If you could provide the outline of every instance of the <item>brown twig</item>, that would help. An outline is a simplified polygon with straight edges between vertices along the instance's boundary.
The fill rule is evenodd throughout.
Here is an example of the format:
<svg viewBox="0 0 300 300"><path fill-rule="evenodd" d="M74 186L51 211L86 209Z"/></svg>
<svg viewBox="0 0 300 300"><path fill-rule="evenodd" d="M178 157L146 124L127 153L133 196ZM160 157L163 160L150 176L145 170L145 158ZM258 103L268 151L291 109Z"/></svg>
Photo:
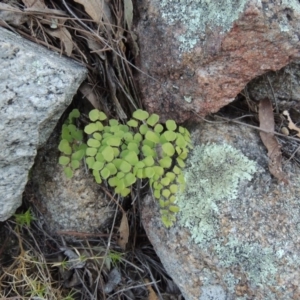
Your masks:
<svg viewBox="0 0 300 300"><path fill-rule="evenodd" d="M220 117L222 116L215 115L214 117L224 120L224 122L218 122L220 123L230 122L238 124L249 127L250 128L267 133L271 133L275 135L283 137L289 139L294 140L298 142L300 142L300 139L285 135L274 131L270 131L264 130L256 126L241 122L236 120L242 118L245 116L235 119L231 119L224 117ZM203 117L202 117L194 111L194 112L197 116L198 117L204 121L210 123L217 123L217 122L208 120Z"/></svg>
<svg viewBox="0 0 300 300"><path fill-rule="evenodd" d="M63 230L55 232L59 235L66 235L78 237L84 238L87 237L109 237L109 234L99 233L88 233L84 232L70 231L61 231Z"/></svg>

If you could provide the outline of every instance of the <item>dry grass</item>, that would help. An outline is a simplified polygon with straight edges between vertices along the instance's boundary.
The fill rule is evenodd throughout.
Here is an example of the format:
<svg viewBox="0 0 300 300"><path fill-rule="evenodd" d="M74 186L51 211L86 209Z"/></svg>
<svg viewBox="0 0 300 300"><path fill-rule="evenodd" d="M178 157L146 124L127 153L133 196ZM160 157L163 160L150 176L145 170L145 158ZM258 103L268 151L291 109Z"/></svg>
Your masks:
<svg viewBox="0 0 300 300"><path fill-rule="evenodd" d="M117 245L114 233L109 244L109 234L103 234L103 237L81 236L74 237L54 236L49 234L41 222L42 219L35 210L35 220L31 220L22 224L16 222L16 216L2 224L0 228L0 299L58 299L63 300L84 299L179 299L180 295L178 289L167 274L142 230L137 224L132 224L135 220L129 215L130 225L135 227L135 241L132 241L128 250L124 251ZM158 298L148 298L151 292ZM25 214L20 212L19 217ZM115 233L115 228L110 229Z"/></svg>
<svg viewBox="0 0 300 300"><path fill-rule="evenodd" d="M33 299L36 297L43 299L75 299L70 297L74 291L64 288L62 282L53 279L53 271L47 262L44 255L40 250L38 245L35 240L31 238L33 234L30 227L25 226L21 228L12 221L7 221L1 235L7 236L2 246L1 266L0 275L0 293L1 299ZM10 254L11 258L7 259ZM10 249L7 247L13 247Z"/></svg>

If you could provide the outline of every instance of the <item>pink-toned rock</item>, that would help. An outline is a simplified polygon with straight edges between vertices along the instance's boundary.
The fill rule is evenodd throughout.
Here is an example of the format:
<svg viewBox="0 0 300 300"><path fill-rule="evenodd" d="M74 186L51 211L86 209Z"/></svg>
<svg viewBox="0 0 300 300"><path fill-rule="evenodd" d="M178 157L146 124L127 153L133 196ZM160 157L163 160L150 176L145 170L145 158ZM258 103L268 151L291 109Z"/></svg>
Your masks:
<svg viewBox="0 0 300 300"><path fill-rule="evenodd" d="M137 76L140 87L142 99L148 111L159 113L163 119L172 118L179 122L195 117L195 112L202 116L215 112L232 101L250 80L270 70L278 70L299 56L300 45L298 35L299 30L300 8L299 2L295 0L274 1L266 0L261 1L251 0L227 1L195 1L143 0L138 2L137 9L139 13L139 20L135 28L138 38L140 53L137 64L140 69L149 76L139 72Z"/></svg>

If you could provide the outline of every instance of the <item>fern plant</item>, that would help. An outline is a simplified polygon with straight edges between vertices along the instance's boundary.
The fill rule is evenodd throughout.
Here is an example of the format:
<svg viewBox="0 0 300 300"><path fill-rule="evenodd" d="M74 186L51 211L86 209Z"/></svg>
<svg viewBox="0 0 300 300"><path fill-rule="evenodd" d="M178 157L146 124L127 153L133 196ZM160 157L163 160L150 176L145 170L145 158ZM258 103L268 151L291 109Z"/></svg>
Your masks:
<svg viewBox="0 0 300 300"><path fill-rule="evenodd" d="M131 119L125 124L121 124L117 119L108 119L104 113L96 109L89 112L90 123L82 131L75 126L75 120L81 115L76 108L70 114L62 129L61 140L58 148L62 154L59 159L59 163L64 166L64 171L67 177L71 178L75 169L80 166L80 162L84 157L88 167L92 172L96 182L100 184L104 180L119 194L124 197L130 194L130 188L138 179L149 180L154 196L159 202L162 221L166 227L172 226L175 219L175 213L180 210L175 204L175 196L179 188L183 191L185 184L182 169L185 165L184 161L187 157L191 144L190 135L187 129L176 124L174 120L169 120L163 125L159 123L159 116L139 109L134 112ZM84 132L87 136L86 144L83 140Z"/></svg>

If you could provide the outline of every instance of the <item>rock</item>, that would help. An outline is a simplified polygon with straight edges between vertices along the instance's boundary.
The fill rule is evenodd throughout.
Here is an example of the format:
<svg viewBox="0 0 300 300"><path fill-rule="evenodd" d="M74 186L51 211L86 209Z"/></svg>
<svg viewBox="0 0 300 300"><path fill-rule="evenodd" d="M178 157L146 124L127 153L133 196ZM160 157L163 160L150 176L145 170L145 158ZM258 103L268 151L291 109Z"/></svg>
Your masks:
<svg viewBox="0 0 300 300"><path fill-rule="evenodd" d="M1 118L0 127L0 195L0 221L4 221L12 215L21 203L22 195L28 179L28 173L33 164L38 148L46 142L63 112L70 103L80 84L85 78L87 73L85 69L69 59L64 58L42 47L28 41L0 27L0 63L1 67L0 78L0 114Z"/></svg>
<svg viewBox="0 0 300 300"><path fill-rule="evenodd" d="M173 118L178 122L194 118L196 113L202 116L215 112L232 101L250 80L271 70L275 71L280 69L299 56L300 45L298 35L298 21L300 17L300 6L297 0L276 2L268 0L261 1L251 0L227 1L192 1L144 0L138 2L139 20L136 25L135 30L138 36L140 54L136 64L143 72L137 72L137 77L140 87L142 100L149 112L158 112L165 119Z"/></svg>
<svg viewBox="0 0 300 300"><path fill-rule="evenodd" d="M181 290L186 300L223 299L231 300L242 299L272 300L277 299L299 299L300 295L299 281L300 271L299 231L300 209L299 203L300 187L300 168L289 162L284 165L284 170L289 176L289 186L278 185L277 180L272 178L268 170L267 152L260 140L258 132L243 126L224 124L211 124L205 123L199 125L192 133L195 147L188 159L185 174L187 186L184 193L177 196L177 203L180 209L175 226L170 229L163 227L156 202L149 195L146 199L142 214L143 225L150 240L167 271Z"/></svg>
<svg viewBox="0 0 300 300"><path fill-rule="evenodd" d="M92 174L86 170L82 163L80 168L75 171L73 178L69 179L65 176L62 166L58 164L58 158L60 154L58 148L61 125L59 124L45 146L38 152L32 174L32 181L35 198L34 204L42 213L43 218L48 228L52 231L72 231L93 233L100 229L101 230L110 224L111 218L114 212L109 205L110 199L104 193L100 186L96 183Z"/></svg>
<svg viewBox="0 0 300 300"><path fill-rule="evenodd" d="M278 106L279 111L281 112L284 110L298 110L300 113L300 60L296 60L296 61L283 68L277 72L269 72L251 81L247 86L247 90L249 95L251 99L258 101L266 97L272 99L274 107Z"/></svg>

